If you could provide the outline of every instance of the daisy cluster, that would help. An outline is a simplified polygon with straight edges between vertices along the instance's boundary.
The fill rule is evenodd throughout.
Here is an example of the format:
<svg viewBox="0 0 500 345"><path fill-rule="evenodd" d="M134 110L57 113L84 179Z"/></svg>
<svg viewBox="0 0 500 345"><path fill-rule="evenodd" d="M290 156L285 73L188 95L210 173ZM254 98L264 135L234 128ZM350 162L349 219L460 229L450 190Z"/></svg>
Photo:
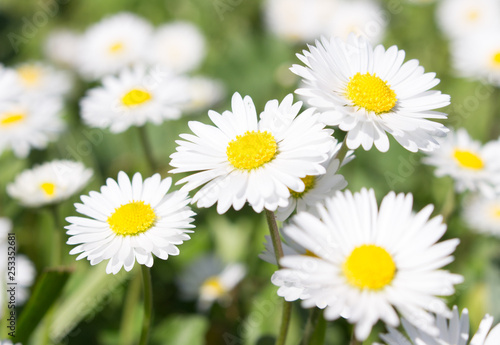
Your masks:
<svg viewBox="0 0 500 345"><path fill-rule="evenodd" d="M65 127L62 117L64 98L71 89L71 79L67 73L58 70L43 62L33 61L10 68L0 64L0 154L10 149L19 158L26 158L32 149L45 149L49 143L56 140Z"/></svg>
<svg viewBox="0 0 500 345"><path fill-rule="evenodd" d="M209 110L203 121L189 120L186 132L177 137L175 150L159 168L151 164L151 173L116 171L112 178L96 163L96 179L102 178L99 189L84 192L66 219L65 252L94 266L101 264L107 275L125 274L140 266L143 272L145 309L147 314L149 269L157 259L166 260L181 253L179 247L202 231L195 230L195 208L214 208L219 215L241 211L265 214L271 232L259 257L275 266L270 280L276 293L285 303L299 301L302 308L320 311L327 322L343 319L353 325L353 343L367 340L378 322L388 330L379 337L388 345L500 345L500 325L493 326L493 317L487 314L469 343L468 309L449 308L448 301L465 278L447 269L461 240L447 234L446 215L438 215L432 204L415 211L413 194L391 191L383 196L366 187L356 192L346 189L349 177L342 173L345 166L355 159L355 150L387 152L396 145L412 153L425 152L424 162L436 167L436 176L452 176L456 193L470 193L465 213L468 220L481 231L500 234L500 139L483 144L473 140L465 129L451 130L443 124L449 117L442 109L450 104L450 97L435 88L441 81L395 45L387 48L379 43L387 26L378 3L369 1L269 0L264 2L264 21L271 32L291 42L314 42L296 56L301 62L288 68L301 82L295 93L302 99L298 102L292 94L258 104L248 95L233 92L227 110ZM64 30L52 33L46 42L47 57L62 70L38 61L0 69L0 153L10 148L18 159L28 158L31 148L44 149L66 129L61 117L64 100L77 78L87 89L79 102L81 125L106 130L109 136L149 124L156 126L211 107L224 98L224 87L219 81L194 74L208 53L202 32L190 22L170 22L155 28L148 20L131 13L121 13L104 18L81 33ZM6 187L7 194L25 208L44 208L55 210L55 231L63 231L57 225L57 208L86 188L95 172L80 162L52 158L21 172ZM221 259L216 251L206 255L190 250L192 258L175 280L182 300L196 300L196 310L209 314L214 303L224 308L238 304L235 298L251 267L237 260ZM20 291L31 284L35 275L33 265L19 255L19 265L26 265L26 277L19 277ZM448 19L439 21L444 32L457 42L466 35ZM496 12L496 1L480 0L472 17ZM441 1L438 12L451 16L466 0ZM0 217L0 248L5 248L5 238L12 229L11 221ZM485 20L470 19L468 34L481 30ZM485 69L472 72L478 78L495 75ZM497 56L492 54L488 67L494 70ZM126 301L135 299L134 284ZM142 128L143 144L149 139ZM145 156L153 156L145 144ZM6 267L0 265L1 280ZM0 313L4 302L0 293Z"/></svg>
<svg viewBox="0 0 500 345"><path fill-rule="evenodd" d="M372 44L380 43L384 37L387 24L386 12L378 1L362 0L349 1L339 0L266 0L263 4L263 16L266 28L278 37L286 41L295 43L312 42L321 35L330 36L337 36L343 39L347 38L349 32L366 37Z"/></svg>
<svg viewBox="0 0 500 345"><path fill-rule="evenodd" d="M500 24L498 20L500 13L500 3L495 0L443 0L438 5L436 14L438 23L442 32L451 43L450 48L453 65L458 75L482 81L500 87Z"/></svg>
<svg viewBox="0 0 500 345"><path fill-rule="evenodd" d="M195 112L209 107L221 101L225 94L225 88L219 80L203 76L186 77L186 75L198 69L206 56L206 41L198 27L188 21L176 21L163 24L156 28L145 19L132 13L122 12L105 18L89 27L82 34L65 29L53 31L46 40L45 49L47 57L55 63L73 70L83 79L89 81L101 80L102 87L91 89L81 102L83 120L92 127L109 127L114 132L120 132L132 125L143 125L146 120L158 124L164 120L178 118L181 108L183 112ZM115 121L116 117L125 117L129 121Z"/></svg>

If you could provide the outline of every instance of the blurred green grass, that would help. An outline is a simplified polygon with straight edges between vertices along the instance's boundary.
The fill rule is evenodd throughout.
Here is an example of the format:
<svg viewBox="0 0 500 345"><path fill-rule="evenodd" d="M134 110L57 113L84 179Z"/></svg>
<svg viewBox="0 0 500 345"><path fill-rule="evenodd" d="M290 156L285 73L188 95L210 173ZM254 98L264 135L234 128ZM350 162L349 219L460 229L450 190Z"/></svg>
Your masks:
<svg viewBox="0 0 500 345"><path fill-rule="evenodd" d="M257 258L267 231L263 217L246 208L239 212L231 211L221 217L212 209L197 210L196 230L191 239L180 247L181 255L165 261L156 260L153 269L155 297L155 328L152 344L165 344L162 334L178 327L175 318L186 321L187 327L201 328L208 344L220 343L221 336L227 332L249 344L272 331L277 323L278 313L266 314L258 325L247 330L242 327L246 319L257 308L254 302L259 300L280 301L269 282L273 267ZM236 91L251 96L261 111L267 99L281 99L295 89L295 85L281 86L279 74L292 75L286 68L299 61L294 55L306 47L284 42L267 32L263 26L259 1L225 1L232 9L224 13L222 21L217 11L217 1L195 0L184 1L136 0L69 0L59 7L58 13L49 19L48 24L36 28L36 34L21 45L18 54L7 39L10 33L21 33L26 24L40 8L40 0L0 0L0 61L7 66L29 60L43 59L43 42L48 33L55 28L67 27L80 31L105 16L122 11L131 11L146 18L156 25L174 20L188 20L198 25L207 38L208 54L198 73L221 79L226 85L229 96ZM49 261L50 229L53 225L48 211L43 209L25 210L6 196L5 187L23 169L50 159L69 158L80 160L96 171L91 183L82 194L99 189L107 177L116 177L118 171L123 170L130 173L147 170L136 131L132 129L116 136L107 131L93 130L94 143L83 134L90 130L83 127L78 118L78 101L88 86L81 82L66 108L65 115L70 129L44 152L33 152L25 162L6 152L0 158L0 214L13 218L21 251L34 260L39 272ZM450 116L447 125L467 128L472 137L484 141L498 138L500 131L499 90L490 90L492 94L464 111L467 99L484 87L479 83L454 77L449 60L448 43L439 32L434 21L434 5L419 6L401 2L402 12L392 15L384 43L386 47L393 45L405 50L407 59L418 59L427 71L436 72L442 83L436 88L451 95L452 105L444 109ZM414 193L416 211L430 203L436 204L436 215L440 211L452 183L448 178L435 179L432 169L420 163L421 155L409 153L392 140L389 153L356 151L356 159L341 170L348 181L350 190L357 191L363 187L374 188L379 201L390 190ZM458 210L450 217L447 238L460 237L462 242L456 253L456 260L449 269L465 275L467 281L457 288L457 294L449 300L471 311L472 329L476 329L481 317L488 312L500 319L500 306L497 300L500 273L499 264L499 241L473 233L464 223ZM192 259L204 252L213 250L226 259L245 261L249 267L249 275L236 293L236 300L228 310L215 306L209 315L193 316L196 304L178 300L175 278ZM86 317L68 337L70 344L118 344L122 302L127 289L121 284L92 317ZM155 156L162 164L162 176L168 176L169 155L175 150L175 141L180 133L189 132L186 118L157 126L147 125ZM327 344L345 344L349 337L349 328L344 320L328 327ZM300 311L297 304L294 312L296 316L289 344L297 343L293 337L299 337L307 312ZM76 214L71 203L79 201L77 196L60 205L60 218ZM88 271L95 269L86 262L73 263L74 259L67 257L66 262L76 266L83 276ZM209 122L204 111L188 119ZM229 108L229 98L214 109L220 112ZM342 134L338 131L334 134L341 140Z"/></svg>

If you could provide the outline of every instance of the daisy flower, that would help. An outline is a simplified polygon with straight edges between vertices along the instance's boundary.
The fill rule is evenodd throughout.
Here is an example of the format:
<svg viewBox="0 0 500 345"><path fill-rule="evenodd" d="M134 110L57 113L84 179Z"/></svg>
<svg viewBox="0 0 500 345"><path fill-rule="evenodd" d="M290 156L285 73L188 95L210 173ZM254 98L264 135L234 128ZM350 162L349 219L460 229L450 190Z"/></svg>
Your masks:
<svg viewBox="0 0 500 345"><path fill-rule="evenodd" d="M154 65L158 64L167 68L176 73L185 73L194 70L200 66L206 54L206 47L205 39L199 28L191 23L182 21L177 21L161 26L157 28L152 39L150 48L148 50L148 57L150 62Z"/></svg>
<svg viewBox="0 0 500 345"><path fill-rule="evenodd" d="M287 41L294 42L309 42L324 33L328 22L335 8L335 2L328 0L266 0L264 3L264 21L268 29L277 36Z"/></svg>
<svg viewBox="0 0 500 345"><path fill-rule="evenodd" d="M15 101L10 101L0 102L0 154L7 149L12 149L15 155L20 158L26 158L32 148L39 149L43 149L47 146L49 142L54 141L63 130L65 126L60 116L60 112L62 108L62 103L60 99L55 97L46 97L35 101L28 97L23 97Z"/></svg>
<svg viewBox="0 0 500 345"><path fill-rule="evenodd" d="M355 1L339 1L336 8L327 25L326 33L333 36L337 36L345 40L351 32L367 38L370 43L374 44L378 43L383 39L387 25L384 12L379 3L374 1L360 0Z"/></svg>
<svg viewBox="0 0 500 345"><path fill-rule="evenodd" d="M196 76L188 79L187 83L188 93L188 101L181 106L182 111L192 113L207 109L222 101L226 95L226 91L225 87L221 81L201 76Z"/></svg>
<svg viewBox="0 0 500 345"><path fill-rule="evenodd" d="M285 221L296 210L297 212L306 211L314 213L316 209L316 204L322 202L327 198L331 196L337 191L344 189L347 185L347 182L343 176L338 173L340 162L336 157L340 149L342 144L337 144L330 150L328 160L322 163L326 170L325 174L315 176L309 175L301 179L303 180L305 187L302 192L289 191L291 193L288 205L284 207L279 207L276 211L276 218L280 221ZM353 158L346 156L342 164L345 164Z"/></svg>
<svg viewBox="0 0 500 345"><path fill-rule="evenodd" d="M303 307L318 307L324 310L324 318L332 321L342 316L355 325L355 335L358 340L366 339L375 323L380 320L393 327L397 327L399 323L397 311L409 321L435 334L437 330L433 323L432 312L448 317L452 315L443 300L436 296L448 296L454 294L454 285L463 281L463 277L440 269L453 260L452 254L459 242L457 238L436 244L437 240L446 232L441 215L429 220L433 208L431 204L416 214L412 212L412 195L389 193L378 208L373 190L362 189L360 193L338 192L335 197L326 200L324 205L318 205L319 217L303 211L293 217L291 224L283 228L286 234L309 251L311 255L288 255L280 259L283 268L274 273L272 282L279 287L278 294L289 301L301 298ZM303 289L300 295L290 290L288 286L296 286Z"/></svg>
<svg viewBox="0 0 500 345"><path fill-rule="evenodd" d="M150 268L153 264L153 254L159 258L165 260L171 255L179 255L179 250L176 246L190 239L189 235L194 227L191 223L195 214L187 205L190 201L185 193L178 191L168 193L172 182L171 178L161 179L160 175L156 174L143 181L140 173L136 173L131 181L124 172L119 172L117 182L109 177L100 192L91 191L88 196L81 196L82 203L75 204L76 211L88 217L70 217L66 218L70 225L66 226L68 237L67 245L78 245L70 251L71 255L80 254L75 260L87 258L93 266L104 260L109 260L105 272L116 274L123 268L128 272L133 268L135 261Z"/></svg>
<svg viewBox="0 0 500 345"><path fill-rule="evenodd" d="M423 162L436 167L435 175L439 177L445 176L449 176L454 179L456 192L463 192L467 190L475 192L478 191L488 197L493 197L495 193L500 191L500 160L498 160L498 152L500 152L500 141L492 141L483 146L477 141L472 140L466 130L462 128L455 132L451 132L441 143L441 147L423 160Z"/></svg>
<svg viewBox="0 0 500 345"><path fill-rule="evenodd" d="M79 50L77 66L82 76L86 79L93 80L101 78L109 74L114 74L126 67L144 61L146 52L150 52L150 41L152 36L153 30L152 26L145 20L131 13L120 13L110 17L106 18L88 28L81 38Z"/></svg>
<svg viewBox="0 0 500 345"><path fill-rule="evenodd" d="M91 127L108 128L114 133L122 132L132 126L142 126L147 122L151 122L157 125L168 119L175 119L181 116L180 108L187 98L187 81L183 78L174 76L164 70L156 69L149 70L143 66L137 66L130 69L125 69L117 76L108 76L103 79L102 86L89 90L80 103L82 120Z"/></svg>
<svg viewBox="0 0 500 345"><path fill-rule="evenodd" d="M215 126L209 125L194 121L189 121L189 127L195 134L182 134L176 152L171 155L171 173L196 172L178 181L178 184L187 183L181 189L187 191L203 186L193 197L193 203L197 203L199 207L209 207L217 203L217 211L221 214L225 212L232 206L236 210L241 209L247 200L256 212L261 212L264 208L273 212L279 206L287 206L291 190L303 192L306 186L301 179L308 175L324 174L327 170L320 164L328 158L328 152L333 144L332 130L327 129L320 123L313 109L309 109L299 114L302 102L293 103L293 96L288 94L280 104L277 100L268 101L258 120L253 100L248 96L242 98L238 92L232 96L232 111L226 111L220 114L210 110L208 114Z"/></svg>
<svg viewBox="0 0 500 345"><path fill-rule="evenodd" d="M49 33L44 44L44 52L46 57L54 63L60 65L73 68L76 66L78 59L78 49L80 42L80 35L73 31L66 29L59 29Z"/></svg>
<svg viewBox="0 0 500 345"><path fill-rule="evenodd" d="M470 228L482 233L494 235L500 238L500 197L498 195L492 198L487 198L483 196L475 196L466 200L463 212L463 216Z"/></svg>
<svg viewBox="0 0 500 345"><path fill-rule="evenodd" d="M64 96L71 90L72 82L70 77L66 72L57 70L54 68L42 62L32 62L20 64L15 69L15 70L21 82L23 93L30 96L41 97L60 96Z"/></svg>
<svg viewBox="0 0 500 345"><path fill-rule="evenodd" d="M392 327L388 327L389 333L379 335L388 345L468 345L496 345L500 344L500 324L497 324L492 330L493 317L487 314L482 320L476 333L469 342L469 318L467 309L463 310L460 317L458 313L458 308L454 305L451 319L448 321L440 315L436 315L436 320L435 324L439 331L439 335L432 336L424 332L403 319L402 323L405 330L408 335L409 339Z"/></svg>
<svg viewBox="0 0 500 345"><path fill-rule="evenodd" d="M244 277L246 273L246 267L239 263L232 263L224 265L218 258L213 255L204 255L193 262L184 272L181 276L178 282L180 290L184 298L189 299L198 299L198 309L205 311L209 309L215 301L227 306L231 298L230 293Z"/></svg>
<svg viewBox="0 0 500 345"><path fill-rule="evenodd" d="M18 200L20 204L29 207L36 207L44 205L56 203L67 199L85 187L93 174L92 170L84 167L83 163L66 160L56 160L33 167L33 169L29 169L22 172L16 177L14 182L8 184L7 191L10 196Z"/></svg>
<svg viewBox="0 0 500 345"><path fill-rule="evenodd" d="M444 34L451 39L455 39L463 37L473 33L485 33L492 27L498 26L498 19L500 16L500 3L496 0L443 0L439 2L436 13L437 21L438 25Z"/></svg>
<svg viewBox="0 0 500 345"><path fill-rule="evenodd" d="M451 55L454 69L461 76L483 81L496 86L500 86L500 26L496 26L494 29L486 30L476 35L469 35L455 41L451 46Z"/></svg>
<svg viewBox="0 0 500 345"><path fill-rule="evenodd" d="M448 130L441 124L427 119L446 119L446 114L432 110L449 105L449 96L429 90L440 82L433 73L424 73L424 69L414 59L404 63L405 52L392 45L387 51L380 45L373 48L365 38L350 34L346 43L338 38L316 40L316 46L310 46L310 51L303 51L303 55L297 55L307 66L294 65L290 70L302 78L307 87L298 89L296 93L304 96L310 105L316 107L322 114L321 119L326 125L339 126L340 130L347 131L347 145L351 150L361 146L367 151L374 145L382 152L389 150L389 142L386 132L390 134L406 149L413 152L418 150L431 151L439 146L435 138L444 136Z"/></svg>
<svg viewBox="0 0 500 345"><path fill-rule="evenodd" d="M0 63L0 102L10 101L19 97L22 92L21 82L17 74L13 69L5 67Z"/></svg>

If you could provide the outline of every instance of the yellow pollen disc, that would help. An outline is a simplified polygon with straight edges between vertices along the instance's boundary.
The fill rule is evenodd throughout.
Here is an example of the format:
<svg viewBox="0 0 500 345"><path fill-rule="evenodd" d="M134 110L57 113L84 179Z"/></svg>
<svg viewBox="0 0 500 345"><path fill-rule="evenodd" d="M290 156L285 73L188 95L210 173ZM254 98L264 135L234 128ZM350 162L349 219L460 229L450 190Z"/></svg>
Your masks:
<svg viewBox="0 0 500 345"><path fill-rule="evenodd" d="M238 135L235 140L233 140L227 145L226 153L229 161L235 168L249 170L260 167L274 159L277 151L277 144L272 134L266 131L248 131L243 135Z"/></svg>
<svg viewBox="0 0 500 345"><path fill-rule="evenodd" d="M148 204L146 204L142 201L134 201L116 208L113 214L108 217L107 221L111 229L118 235L124 236L137 235L148 230L153 226L156 219L156 214L152 207Z"/></svg>
<svg viewBox="0 0 500 345"><path fill-rule="evenodd" d="M116 54L122 52L124 49L124 44L121 42L117 42L113 44L109 47L109 52L112 54Z"/></svg>
<svg viewBox="0 0 500 345"><path fill-rule="evenodd" d="M470 151L465 150L461 150L455 149L457 150L454 150L453 156L456 160L458 163L460 167L475 170L480 170L484 168L484 163L482 159L476 154Z"/></svg>
<svg viewBox="0 0 500 345"><path fill-rule="evenodd" d="M49 182L45 182L41 184L40 183L40 187L47 196L52 196L56 193L55 192L56 187L54 183Z"/></svg>
<svg viewBox="0 0 500 345"><path fill-rule="evenodd" d="M362 289L378 290L383 288L393 280L396 270L396 266L390 254L383 248L376 245L361 245L353 250L344 263L343 267L343 271L348 282L353 286Z"/></svg>
<svg viewBox="0 0 500 345"><path fill-rule="evenodd" d="M500 51L499 51L495 53L492 58L492 63L494 67L496 67L500 68Z"/></svg>
<svg viewBox="0 0 500 345"><path fill-rule="evenodd" d="M29 87L38 85L39 83L41 78L42 72L40 68L36 66L25 65L18 68L17 71L18 74L22 83Z"/></svg>
<svg viewBox="0 0 500 345"><path fill-rule="evenodd" d="M217 297L224 295L226 293L226 289L223 287L219 278L215 276L214 276L207 278L200 288L201 292L201 294L206 295Z"/></svg>
<svg viewBox="0 0 500 345"><path fill-rule="evenodd" d="M0 125L6 126L10 125L23 121L25 117L25 114L19 113L6 113L2 115L0 121Z"/></svg>
<svg viewBox="0 0 500 345"><path fill-rule="evenodd" d="M122 101L123 105L130 107L132 106L136 106L144 103L148 101L152 98L152 95L148 92L143 90L137 89L133 89L128 92L122 97Z"/></svg>
<svg viewBox="0 0 500 345"><path fill-rule="evenodd" d="M381 79L374 74L372 76L370 73L362 74L358 73L352 77L351 77L347 85L346 94L349 99L357 106L376 113L376 114L380 114L388 112L394 107L397 101L396 95L395 93L386 82Z"/></svg>
<svg viewBox="0 0 500 345"><path fill-rule="evenodd" d="M304 184L305 184L305 188L303 192L296 192L292 190L289 189L290 193L291 194L293 198L297 199L301 198L310 190L314 187L316 181L316 177L315 176L307 175L306 177L302 178L301 179Z"/></svg>
<svg viewBox="0 0 500 345"><path fill-rule="evenodd" d="M500 205L496 205L491 208L491 213L493 217L494 218L498 220L500 220Z"/></svg>
<svg viewBox="0 0 500 345"><path fill-rule="evenodd" d="M472 22L476 21L479 17L480 16L480 12L479 11L475 9L471 9L467 14L466 16L468 21Z"/></svg>

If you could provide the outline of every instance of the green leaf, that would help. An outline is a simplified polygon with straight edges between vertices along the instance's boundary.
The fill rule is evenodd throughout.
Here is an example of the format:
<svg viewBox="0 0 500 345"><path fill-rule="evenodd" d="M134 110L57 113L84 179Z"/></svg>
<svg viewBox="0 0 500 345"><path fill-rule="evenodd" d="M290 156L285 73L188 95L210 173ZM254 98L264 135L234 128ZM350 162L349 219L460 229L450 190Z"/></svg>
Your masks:
<svg viewBox="0 0 500 345"><path fill-rule="evenodd" d="M59 297L72 271L70 268L51 268L46 270L42 273L35 286L31 297L20 316L16 331L15 342L24 343L29 339L32 333L51 307Z"/></svg>
<svg viewBox="0 0 500 345"><path fill-rule="evenodd" d="M116 275L106 274L104 265L89 267L88 270L77 272L71 282L69 288L66 292L61 306L59 307L51 324L50 334L53 341L58 342L74 329L82 320L92 318L94 314L100 311L100 307L105 299L119 287L122 286L123 282L130 277L130 273L122 270Z"/></svg>
<svg viewBox="0 0 500 345"><path fill-rule="evenodd" d="M158 326L155 327L152 336L153 343L165 344L188 345L205 345L205 333L207 332L209 324L207 319L205 317L197 315L176 315L169 318L164 322Z"/></svg>

